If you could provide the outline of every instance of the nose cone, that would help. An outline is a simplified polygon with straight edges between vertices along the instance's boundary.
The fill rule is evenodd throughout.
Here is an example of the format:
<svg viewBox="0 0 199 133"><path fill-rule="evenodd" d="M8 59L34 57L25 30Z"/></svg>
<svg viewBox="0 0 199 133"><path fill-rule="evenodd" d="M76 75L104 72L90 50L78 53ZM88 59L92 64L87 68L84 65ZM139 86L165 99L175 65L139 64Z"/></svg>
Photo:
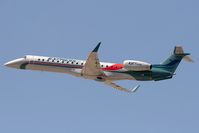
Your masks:
<svg viewBox="0 0 199 133"><path fill-rule="evenodd" d="M13 64L9 62L6 62L4 65L4 66L9 67Z"/></svg>
<svg viewBox="0 0 199 133"><path fill-rule="evenodd" d="M12 61L7 62L3 65L7 67L11 67L15 68L17 63L13 60L14 61Z"/></svg>
<svg viewBox="0 0 199 133"><path fill-rule="evenodd" d="M20 68L20 66L23 62L24 64L25 59L24 61L24 58L18 58L20 59L16 59L5 63L4 66L14 68Z"/></svg>

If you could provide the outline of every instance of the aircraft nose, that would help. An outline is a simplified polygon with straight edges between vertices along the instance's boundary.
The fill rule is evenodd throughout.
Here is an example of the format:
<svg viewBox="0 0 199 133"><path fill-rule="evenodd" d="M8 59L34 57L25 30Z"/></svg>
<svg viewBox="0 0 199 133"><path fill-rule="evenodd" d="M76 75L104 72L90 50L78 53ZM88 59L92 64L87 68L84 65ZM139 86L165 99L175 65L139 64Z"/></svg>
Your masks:
<svg viewBox="0 0 199 133"><path fill-rule="evenodd" d="M20 65L24 62L24 58L18 58L20 59L16 59L5 63L4 66L14 68L19 68Z"/></svg>
<svg viewBox="0 0 199 133"><path fill-rule="evenodd" d="M8 67L12 64L10 62L6 62L5 64L4 62L4 66Z"/></svg>
<svg viewBox="0 0 199 133"><path fill-rule="evenodd" d="M4 65L4 66L9 67L14 67L17 63L17 62L13 60L13 61L6 62Z"/></svg>

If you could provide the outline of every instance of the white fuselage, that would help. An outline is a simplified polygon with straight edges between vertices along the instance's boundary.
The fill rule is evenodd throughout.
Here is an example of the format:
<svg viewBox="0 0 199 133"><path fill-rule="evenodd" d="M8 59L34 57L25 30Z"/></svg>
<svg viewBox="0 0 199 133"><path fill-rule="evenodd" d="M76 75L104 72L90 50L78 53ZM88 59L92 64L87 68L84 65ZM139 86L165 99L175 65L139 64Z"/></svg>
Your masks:
<svg viewBox="0 0 199 133"><path fill-rule="evenodd" d="M91 79L99 81L102 79L107 80L133 80L135 79L131 76L127 74L126 74L122 72L128 71L124 68L123 64L108 63L104 62L100 62L100 66L103 71L105 74L105 76L101 76L101 77L93 75L82 75L82 68L83 68L85 64L85 60L68 59L52 57L39 56L27 55L23 58L20 58L9 62L5 64L7 66L16 68L20 69L35 70L43 71L56 72L69 74L74 76L81 77L88 79Z"/></svg>

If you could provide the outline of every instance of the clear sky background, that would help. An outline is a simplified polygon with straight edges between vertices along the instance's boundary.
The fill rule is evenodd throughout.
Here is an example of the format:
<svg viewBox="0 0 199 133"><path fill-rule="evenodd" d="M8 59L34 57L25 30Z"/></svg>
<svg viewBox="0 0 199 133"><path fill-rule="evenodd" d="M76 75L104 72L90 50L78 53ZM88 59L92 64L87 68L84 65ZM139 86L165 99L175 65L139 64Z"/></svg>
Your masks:
<svg viewBox="0 0 199 133"><path fill-rule="evenodd" d="M17 0L0 0L0 7L0 83L0 133L7 133L97 133L107 132L112 133L119 133L123 132L128 133L185 133L189 132L194 133L199 133L199 89L198 85L199 33L199 0L123 0L119 1L113 0ZM118 83L128 88L139 84L142 86L136 94L129 94L122 92L116 90L97 82L76 78L65 74L17 70L4 67L3 64L8 61L28 54L72 58L83 59L87 58L88 54L96 45L99 41L103 41L99 51L100 60L112 62L121 63L126 59L136 59L154 63L160 63L172 53L174 46L179 44L183 46L186 51L191 53L195 63L188 63L182 62L177 70L177 74L173 79L159 82L148 82L128 81Z"/></svg>

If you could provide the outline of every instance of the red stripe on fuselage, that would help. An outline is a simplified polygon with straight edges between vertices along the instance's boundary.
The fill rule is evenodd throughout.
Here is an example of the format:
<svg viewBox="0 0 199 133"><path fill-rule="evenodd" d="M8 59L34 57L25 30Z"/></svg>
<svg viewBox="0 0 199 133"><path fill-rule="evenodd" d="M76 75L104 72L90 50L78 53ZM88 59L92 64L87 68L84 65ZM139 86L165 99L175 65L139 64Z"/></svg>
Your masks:
<svg viewBox="0 0 199 133"><path fill-rule="evenodd" d="M107 71L112 71L119 70L125 67L124 66L123 64L115 64L108 67L104 68L101 69Z"/></svg>

